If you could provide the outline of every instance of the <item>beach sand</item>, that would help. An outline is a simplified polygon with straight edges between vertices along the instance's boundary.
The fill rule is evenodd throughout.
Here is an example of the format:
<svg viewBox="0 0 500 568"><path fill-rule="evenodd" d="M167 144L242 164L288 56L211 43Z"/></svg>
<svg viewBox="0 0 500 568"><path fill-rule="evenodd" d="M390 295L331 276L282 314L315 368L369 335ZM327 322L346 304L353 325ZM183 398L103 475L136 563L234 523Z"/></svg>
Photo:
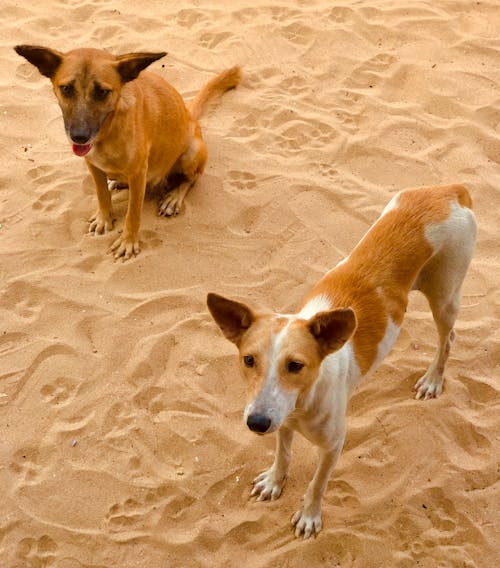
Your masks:
<svg viewBox="0 0 500 568"><path fill-rule="evenodd" d="M3 0L0 46L0 121L2 128L0 174L0 560L2 568L219 567L493 567L499 565L499 386L500 66L500 8L496 1L384 1L234 2L86 1L18 2ZM294 538L289 522L315 469L316 451L297 436L289 479L279 501L258 504L249 498L253 478L272 463L274 438L253 436L242 421L245 396L234 347L224 339L206 310L205 297L209 290L285 312L295 309L313 284L351 250L396 191L407 187L458 182L468 186L473 196L479 229L476 253L464 285L462 303L442 396L435 401L414 401L412 387L432 359L437 340L433 321L423 296L413 295L400 339L384 363L355 393L349 406L347 441L324 498L322 534L305 542ZM225 95L201 121L209 153L206 171L188 197L183 213L172 220L157 217L155 197L146 200L141 229L142 254L129 262L116 262L105 252L123 225L128 191L113 195L118 221L114 233L95 238L85 233L97 199L83 160L72 154L49 81L11 49L20 43L47 45L63 51L82 46L104 47L115 53L166 50L169 56L151 66L189 99L218 71L239 63L245 76L239 88Z"/></svg>

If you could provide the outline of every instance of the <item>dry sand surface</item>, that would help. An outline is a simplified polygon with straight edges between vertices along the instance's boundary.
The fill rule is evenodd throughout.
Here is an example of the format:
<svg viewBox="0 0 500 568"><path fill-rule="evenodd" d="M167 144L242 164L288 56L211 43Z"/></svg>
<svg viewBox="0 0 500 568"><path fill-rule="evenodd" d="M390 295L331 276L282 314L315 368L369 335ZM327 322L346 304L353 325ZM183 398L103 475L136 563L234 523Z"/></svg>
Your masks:
<svg viewBox="0 0 500 568"><path fill-rule="evenodd" d="M495 1L282 1L173 2L117 0L24 2L1 1L0 66L1 125L0 200L0 564L2 568L207 567L499 567L499 379L500 73L500 4ZM433 322L423 297L414 296L399 341L380 369L357 390L349 407L347 444L324 497L324 530L317 539L294 540L289 523L315 467L316 451L302 439L296 439L290 477L280 501L258 504L249 499L251 480L272 462L274 438L254 436L241 421L245 397L234 347L223 338L206 311L206 292L214 291L283 311L295 309L313 282L348 253L397 189L450 182L466 183L473 194L479 229L477 250L463 289L463 301L443 395L435 401L414 401L411 387L430 362L437 341ZM85 233L97 200L83 160L72 155L49 82L11 49L20 42L47 45L64 51L79 46L105 47L114 52L165 50L170 55L151 66L189 99L216 72L237 63L243 67L244 81L201 120L210 155L206 170L177 219L158 218L154 196L146 201L141 230L142 254L129 262L115 262L105 251L123 225L128 191L114 194L118 223L113 234L94 238Z"/></svg>

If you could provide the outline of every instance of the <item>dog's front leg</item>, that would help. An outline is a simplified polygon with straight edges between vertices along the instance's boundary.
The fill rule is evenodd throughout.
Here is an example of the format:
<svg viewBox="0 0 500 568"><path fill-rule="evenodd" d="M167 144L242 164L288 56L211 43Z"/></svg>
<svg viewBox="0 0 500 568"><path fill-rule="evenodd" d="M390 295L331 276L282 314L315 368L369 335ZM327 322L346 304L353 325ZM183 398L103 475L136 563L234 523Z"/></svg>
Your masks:
<svg viewBox="0 0 500 568"><path fill-rule="evenodd" d="M127 260L140 252L138 236L146 188L146 183L147 167L137 173L128 177L129 193L129 200L124 229L122 235L112 244L111 249L114 253L114 257L117 259L123 256L123 260Z"/></svg>
<svg viewBox="0 0 500 568"><path fill-rule="evenodd" d="M257 501L270 500L275 500L280 497L285 481L291 458L291 445L293 437L293 431L285 427L281 427L278 431L277 435L275 459L273 465L266 471L262 473L253 481L254 487L250 496L257 496Z"/></svg>
<svg viewBox="0 0 500 568"><path fill-rule="evenodd" d="M102 234L108 231L112 231L114 220L112 209L111 195L108 187L106 174L101 170L90 163L86 161L89 170L94 180L98 202L98 211L90 218L89 233Z"/></svg>
<svg viewBox="0 0 500 568"><path fill-rule="evenodd" d="M308 487L307 491L304 497L304 503L303 508L295 513L292 518L292 523L295 527L295 536L299 537L303 535L305 540L313 534L318 534L322 528L321 511L322 499L324 494L332 471L340 455L343 444L343 439L332 448L327 450L320 448L320 459L314 476Z"/></svg>

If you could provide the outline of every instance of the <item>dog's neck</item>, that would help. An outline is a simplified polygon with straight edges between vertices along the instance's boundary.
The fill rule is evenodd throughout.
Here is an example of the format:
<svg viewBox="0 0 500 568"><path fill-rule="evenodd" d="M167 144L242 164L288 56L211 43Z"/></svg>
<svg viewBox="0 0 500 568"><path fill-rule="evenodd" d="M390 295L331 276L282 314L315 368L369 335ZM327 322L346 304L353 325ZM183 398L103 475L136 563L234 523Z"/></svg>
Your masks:
<svg viewBox="0 0 500 568"><path fill-rule="evenodd" d="M356 351L360 346L360 335L366 335L365 329L359 329L351 339L339 350L327 356L322 363L316 380L309 392L298 400L298 407L306 411L315 404L317 399L321 399L328 388L340 389L348 398L360 379L367 376L377 368L392 347L399 333L399 327L384 313L381 340L377 343L372 344L373 350L368 363L362 360L360 365ZM346 306L337 306L328 294L322 293L309 298L297 314L291 317L308 319L321 312L330 310L337 307L348 307ZM366 316L365 311L369 314L374 305L372 294L378 295L375 289L366 295L360 295L358 299L359 303L355 307L356 315L362 326ZM334 289L331 296L335 296Z"/></svg>
<svg viewBox="0 0 500 568"><path fill-rule="evenodd" d="M323 444L326 440L333 439L342 434L336 430L340 422L330 420L332 414L341 416L345 413L348 400L361 375L353 354L352 344L348 342L338 351L330 355L324 359L315 382L307 392L299 396L294 410L286 420L285 425L301 432L304 437L314 444Z"/></svg>

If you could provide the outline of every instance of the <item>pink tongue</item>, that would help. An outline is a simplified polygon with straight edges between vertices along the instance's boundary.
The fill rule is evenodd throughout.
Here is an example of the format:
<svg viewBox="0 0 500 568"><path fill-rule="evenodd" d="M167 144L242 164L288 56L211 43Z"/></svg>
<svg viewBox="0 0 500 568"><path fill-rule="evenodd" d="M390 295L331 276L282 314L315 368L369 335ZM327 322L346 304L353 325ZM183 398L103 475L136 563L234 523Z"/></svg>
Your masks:
<svg viewBox="0 0 500 568"><path fill-rule="evenodd" d="M75 155L82 157L86 155L90 150L93 146L90 144L81 145L77 144L72 144L72 149Z"/></svg>

